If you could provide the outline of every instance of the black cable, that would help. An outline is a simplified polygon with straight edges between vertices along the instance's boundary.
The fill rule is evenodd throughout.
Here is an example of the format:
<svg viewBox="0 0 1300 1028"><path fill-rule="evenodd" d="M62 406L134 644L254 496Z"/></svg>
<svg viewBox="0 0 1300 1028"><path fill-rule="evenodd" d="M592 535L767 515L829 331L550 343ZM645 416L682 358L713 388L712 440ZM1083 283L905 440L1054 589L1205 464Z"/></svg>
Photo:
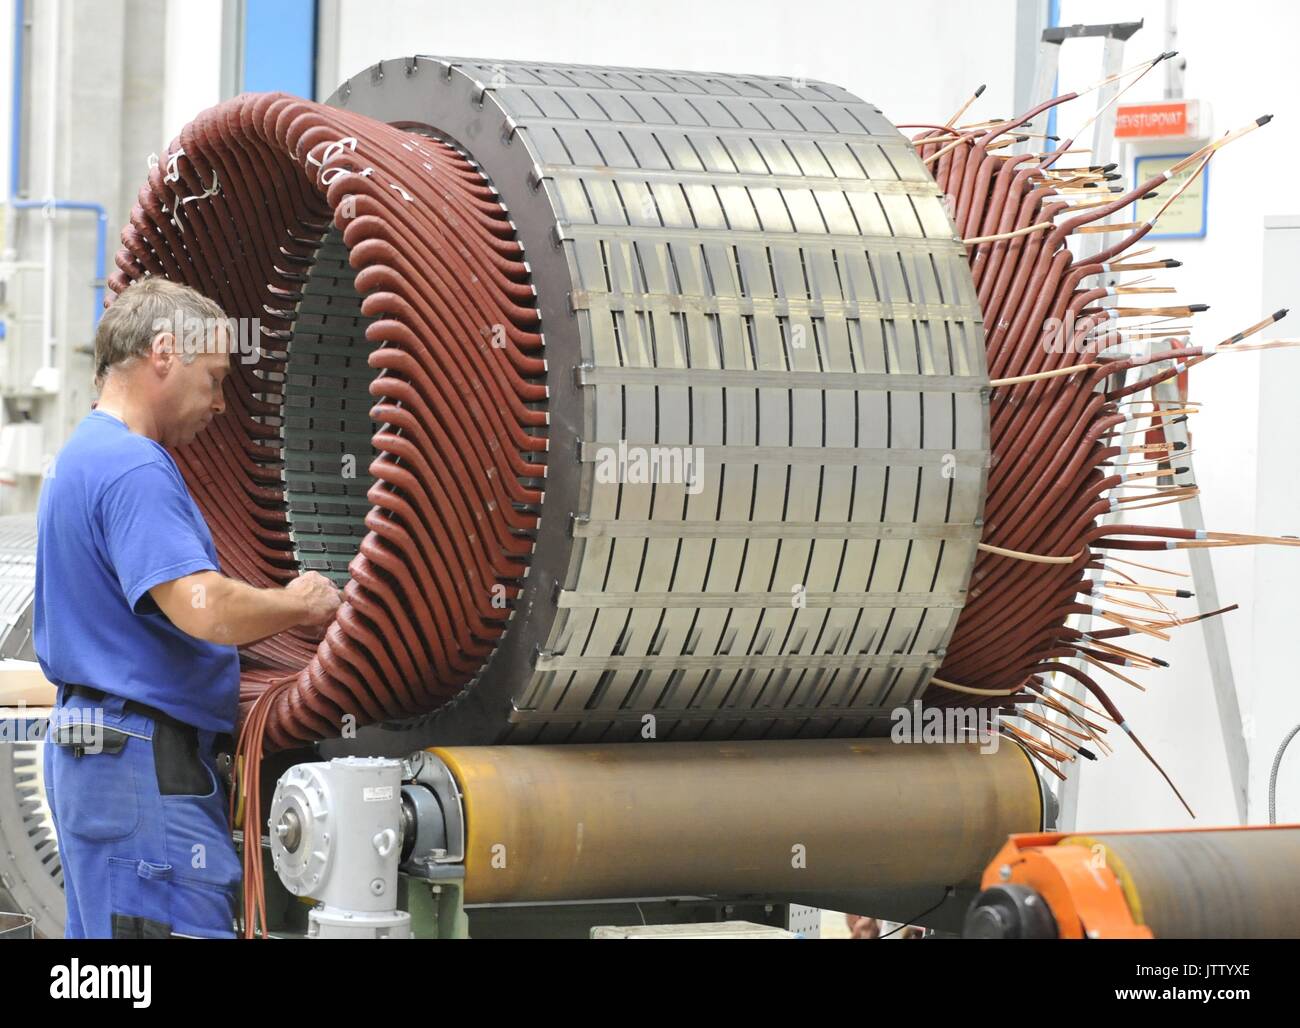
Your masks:
<svg viewBox="0 0 1300 1028"><path fill-rule="evenodd" d="M884 939L907 927L911 926L913 922L923 917L936 910L955 894L955 887L951 886L946 886L943 898L936 904L930 908L901 923L894 929L889 932L877 937L877 941Z"/></svg>

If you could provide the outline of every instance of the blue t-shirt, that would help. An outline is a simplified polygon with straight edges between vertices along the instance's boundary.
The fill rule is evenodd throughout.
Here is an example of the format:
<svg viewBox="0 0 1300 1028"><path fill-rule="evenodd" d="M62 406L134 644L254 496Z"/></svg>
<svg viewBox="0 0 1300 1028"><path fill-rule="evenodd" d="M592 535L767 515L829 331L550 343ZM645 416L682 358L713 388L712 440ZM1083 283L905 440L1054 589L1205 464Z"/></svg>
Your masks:
<svg viewBox="0 0 1300 1028"><path fill-rule="evenodd" d="M95 410L83 419L56 458L42 488L39 505L33 641L43 673L56 684L78 683L153 706L198 729L232 733L238 709L239 671L237 648L196 639L177 628L159 609L147 591L152 587L197 572L220 569L211 535L172 458L161 444L129 430L122 420Z"/></svg>

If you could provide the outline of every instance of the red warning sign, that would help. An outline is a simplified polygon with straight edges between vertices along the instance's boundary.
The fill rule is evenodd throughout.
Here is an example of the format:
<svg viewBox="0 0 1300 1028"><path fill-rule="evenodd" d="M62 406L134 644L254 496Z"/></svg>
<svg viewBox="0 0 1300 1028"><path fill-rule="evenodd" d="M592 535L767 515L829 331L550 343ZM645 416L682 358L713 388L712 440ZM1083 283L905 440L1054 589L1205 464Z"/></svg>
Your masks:
<svg viewBox="0 0 1300 1028"><path fill-rule="evenodd" d="M1184 100L1137 104L1121 105L1117 108L1115 136L1122 139L1194 138L1199 136L1199 105L1197 101Z"/></svg>

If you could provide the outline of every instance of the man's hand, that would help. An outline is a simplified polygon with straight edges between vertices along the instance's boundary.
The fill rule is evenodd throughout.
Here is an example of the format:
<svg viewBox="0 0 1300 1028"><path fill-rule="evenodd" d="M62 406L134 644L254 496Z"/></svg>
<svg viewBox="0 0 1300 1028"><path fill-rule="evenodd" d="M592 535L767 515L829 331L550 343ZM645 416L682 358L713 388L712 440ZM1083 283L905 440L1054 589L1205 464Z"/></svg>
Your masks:
<svg viewBox="0 0 1300 1028"><path fill-rule="evenodd" d="M327 623L333 618L341 603L341 593L331 580L315 571L308 571L292 581L285 587L285 591L294 595L302 605L303 617L300 624L311 627L318 627Z"/></svg>
<svg viewBox="0 0 1300 1028"><path fill-rule="evenodd" d="M295 579L283 588L258 588L212 571L203 571L154 586L149 592L158 607L175 626L187 634L212 643L240 646L266 638L295 626L318 627L329 621L340 606L341 594L330 580L316 572L309 572Z"/></svg>

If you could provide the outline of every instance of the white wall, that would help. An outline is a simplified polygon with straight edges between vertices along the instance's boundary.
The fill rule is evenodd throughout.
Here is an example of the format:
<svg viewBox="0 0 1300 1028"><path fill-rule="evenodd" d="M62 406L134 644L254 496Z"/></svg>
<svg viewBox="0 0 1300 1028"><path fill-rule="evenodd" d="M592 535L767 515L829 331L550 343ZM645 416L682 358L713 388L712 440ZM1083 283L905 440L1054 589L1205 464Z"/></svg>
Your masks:
<svg viewBox="0 0 1300 1028"><path fill-rule="evenodd" d="M158 144L159 153L196 114L220 101L221 72L222 0L166 0L166 12L161 34L165 49L165 87L163 93L163 135Z"/></svg>
<svg viewBox="0 0 1300 1028"><path fill-rule="evenodd" d="M1300 690L1296 690L1296 634L1297 584L1300 580L1300 550L1257 549L1253 556L1255 602L1251 640L1254 674L1246 701L1257 740L1252 771L1252 794L1257 797L1256 816L1267 817L1267 779L1274 754L1281 739L1300 719ZM1296 440L1300 438L1300 404L1296 403L1295 390L1300 378L1300 349L1273 352L1260 379L1256 524L1259 531L1273 534L1296 533L1300 512L1300 463L1296 451ZM1300 217L1275 217L1265 234L1264 303L1266 309L1295 301L1300 260ZM1292 741L1279 774L1278 821L1300 822L1300 738ZM1294 328L1287 335L1300 335Z"/></svg>
<svg viewBox="0 0 1300 1028"><path fill-rule="evenodd" d="M754 0L668 0L642 5L574 0L541 4L524 0L493 2L489 19L477 5L411 0L340 0L339 71L345 79L378 61L420 53L480 58L524 59L817 78L837 83L875 105L895 122L947 118L980 83L988 83L983 108L998 114L1011 109L1014 67L1010 49L1014 32L1015 0L991 0L975 5L932 0L913 0L904 4L874 0L809 0L795 5Z"/></svg>
<svg viewBox="0 0 1300 1028"><path fill-rule="evenodd" d="M9 151L11 126L12 88L12 69L10 56L13 51L13 40L14 0L0 0L0 67L0 123L3 127L3 145L0 149L5 158L0 162L0 196L7 199L10 194L10 155ZM0 240L0 254L4 247L3 240Z"/></svg>

